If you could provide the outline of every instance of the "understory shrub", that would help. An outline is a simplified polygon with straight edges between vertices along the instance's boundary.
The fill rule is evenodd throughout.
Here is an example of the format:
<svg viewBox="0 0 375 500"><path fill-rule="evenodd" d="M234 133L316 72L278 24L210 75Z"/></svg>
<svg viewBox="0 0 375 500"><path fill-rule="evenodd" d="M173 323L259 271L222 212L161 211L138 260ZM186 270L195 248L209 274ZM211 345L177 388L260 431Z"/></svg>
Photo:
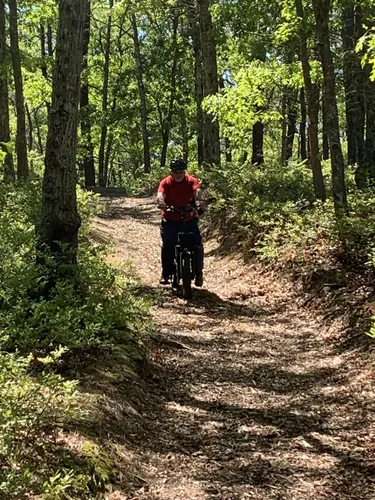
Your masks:
<svg viewBox="0 0 375 500"><path fill-rule="evenodd" d="M369 257L375 237L375 191L371 189L360 191L355 188L354 177L351 171L347 170L348 199L350 210L350 216L339 220L335 219L333 203L329 199L324 204L314 200L311 170L305 165L292 162L285 168L277 164L258 167L245 163L241 165L228 164L205 173L210 190L218 199L214 208L227 223L225 229L227 234L233 231L240 236L242 248L246 253L277 265L296 267L302 272L318 268L329 261L339 260L341 264L355 266L364 269L368 268L370 262ZM330 198L330 181L329 164L325 161L323 169L328 194Z"/></svg>
<svg viewBox="0 0 375 500"><path fill-rule="evenodd" d="M72 456L71 450L57 440L58 431L68 419L79 414L82 399L90 396L78 394L76 382L64 380L62 367L79 353L107 351L119 345L136 344L141 350L141 335L150 329L149 300L136 293L137 281L131 268L126 265L115 269L105 259L106 248L90 243L89 221L97 207L97 197L83 191L78 190L78 200L82 223L77 272L56 279L48 294L44 293L48 280L42 266L36 264L36 249L35 226L39 218L41 197L40 182L35 180L24 187L0 186L0 431L0 498L22 498L35 495L46 500L57 499L96 498L96 493L102 491L111 474L100 460Z"/></svg>

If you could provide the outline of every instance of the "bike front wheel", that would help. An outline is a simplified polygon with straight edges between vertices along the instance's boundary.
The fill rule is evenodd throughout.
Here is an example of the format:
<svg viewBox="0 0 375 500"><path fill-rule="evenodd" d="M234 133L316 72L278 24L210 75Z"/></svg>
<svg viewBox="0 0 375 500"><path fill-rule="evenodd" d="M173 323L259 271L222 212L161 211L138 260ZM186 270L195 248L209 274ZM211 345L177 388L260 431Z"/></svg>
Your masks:
<svg viewBox="0 0 375 500"><path fill-rule="evenodd" d="M190 299L192 295L191 280L192 282L191 267L191 258L189 254L183 254L181 257L182 282L182 292L183 298L188 299Z"/></svg>

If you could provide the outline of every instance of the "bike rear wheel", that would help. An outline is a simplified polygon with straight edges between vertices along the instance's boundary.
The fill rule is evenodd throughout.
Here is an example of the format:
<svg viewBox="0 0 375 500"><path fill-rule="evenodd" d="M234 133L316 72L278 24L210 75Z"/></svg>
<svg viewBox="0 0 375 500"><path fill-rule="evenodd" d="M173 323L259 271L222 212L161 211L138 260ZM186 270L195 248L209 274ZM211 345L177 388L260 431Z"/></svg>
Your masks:
<svg viewBox="0 0 375 500"><path fill-rule="evenodd" d="M188 254L183 254L181 257L182 282L182 292L183 298L188 299L190 299L192 295L191 282L192 278L191 274L190 257Z"/></svg>

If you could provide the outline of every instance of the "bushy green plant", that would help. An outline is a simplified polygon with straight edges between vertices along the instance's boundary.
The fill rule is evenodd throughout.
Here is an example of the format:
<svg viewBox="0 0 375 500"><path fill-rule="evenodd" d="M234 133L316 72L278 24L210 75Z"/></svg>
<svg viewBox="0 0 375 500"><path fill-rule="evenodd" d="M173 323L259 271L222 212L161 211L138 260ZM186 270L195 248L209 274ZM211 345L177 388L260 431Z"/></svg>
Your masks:
<svg viewBox="0 0 375 500"><path fill-rule="evenodd" d="M43 448L43 444L46 439L46 433L51 432L51 422L55 425L74 412L77 406L76 395L76 383L72 381L67 381L55 373L45 370L38 374L29 371L35 361L40 366L48 368L48 364L52 361L56 362L62 352L61 348L48 357L36 360L32 357L21 357L15 354L0 352L0 498L23 498L28 491L39 490L51 471L39 469L36 451L39 447Z"/></svg>
<svg viewBox="0 0 375 500"><path fill-rule="evenodd" d="M62 444L56 443L56 427L79 408L82 395L77 400L76 383L66 381L52 370L57 366L62 367L72 353L112 348L117 344L134 345L150 325L148 310L149 301L135 292L138 283L130 267L115 269L106 261L105 248L91 245L89 235L89 221L97 209L97 197L78 189L78 203L82 221L77 267L63 278L56 273L51 287L50 278L54 273L53 260L46 254L43 261L50 263L47 274L42 264L37 264L35 226L40 216L41 197L40 180L35 179L23 187L0 186L0 406L0 498L23 498L27 495L41 495L40 498L53 499L93 498L96 493L103 490L110 477L110 470L95 456L74 457Z"/></svg>

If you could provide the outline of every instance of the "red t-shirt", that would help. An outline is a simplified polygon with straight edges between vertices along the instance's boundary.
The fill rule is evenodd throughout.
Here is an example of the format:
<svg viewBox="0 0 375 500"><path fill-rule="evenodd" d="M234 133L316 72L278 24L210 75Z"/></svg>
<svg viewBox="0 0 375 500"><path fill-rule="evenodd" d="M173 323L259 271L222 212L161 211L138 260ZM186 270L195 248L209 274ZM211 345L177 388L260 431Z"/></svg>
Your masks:
<svg viewBox="0 0 375 500"><path fill-rule="evenodd" d="M165 202L167 206L173 206L177 208L181 206L188 206L190 199L195 197L195 191L200 188L200 182L194 177L186 174L184 180L180 182L175 182L171 174L162 180L159 185L158 191L164 194ZM162 215L166 220L180 221L182 216L177 212L168 212L163 209ZM186 213L186 220L190 220L194 218L196 214L191 215Z"/></svg>

